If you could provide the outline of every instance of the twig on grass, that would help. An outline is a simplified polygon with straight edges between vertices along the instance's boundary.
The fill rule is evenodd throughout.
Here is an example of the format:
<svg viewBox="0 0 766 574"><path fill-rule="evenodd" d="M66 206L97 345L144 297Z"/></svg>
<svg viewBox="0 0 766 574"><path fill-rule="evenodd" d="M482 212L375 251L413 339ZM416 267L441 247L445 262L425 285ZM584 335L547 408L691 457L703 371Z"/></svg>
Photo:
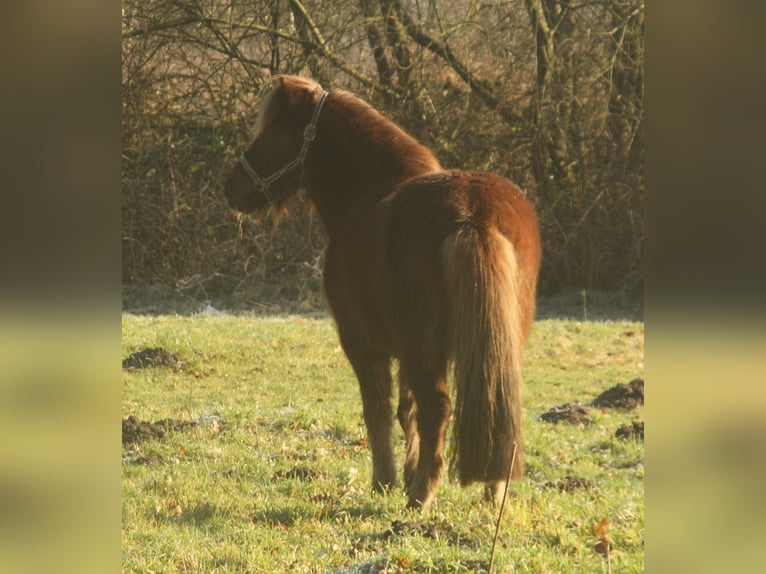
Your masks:
<svg viewBox="0 0 766 574"><path fill-rule="evenodd" d="M512 458L507 478L496 525L488 568L488 574L492 574L496 545L499 533L499 529L503 514L509 485L511 478L516 456L517 445L514 441L513 446Z"/></svg>
<svg viewBox="0 0 766 574"><path fill-rule="evenodd" d="M611 574L611 551L612 543L606 534L606 528L608 523L608 519L604 518L594 528L597 536L599 537L599 541L594 548L599 554L603 555L606 561L607 574Z"/></svg>

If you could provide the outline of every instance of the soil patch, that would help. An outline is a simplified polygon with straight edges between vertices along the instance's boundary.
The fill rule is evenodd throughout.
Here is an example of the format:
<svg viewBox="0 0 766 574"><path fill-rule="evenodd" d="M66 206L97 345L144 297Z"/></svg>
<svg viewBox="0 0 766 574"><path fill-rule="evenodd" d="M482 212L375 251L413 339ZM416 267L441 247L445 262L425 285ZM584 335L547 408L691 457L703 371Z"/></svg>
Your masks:
<svg viewBox="0 0 766 574"><path fill-rule="evenodd" d="M282 479L293 479L301 481L310 481L322 477L322 474L316 470L309 467L299 466L286 471L278 470L271 479L275 481Z"/></svg>
<svg viewBox="0 0 766 574"><path fill-rule="evenodd" d="M176 370L181 369L182 363L179 356L160 347L146 348L133 353L122 361L122 368L128 370L148 368L167 367Z"/></svg>
<svg viewBox="0 0 766 574"><path fill-rule="evenodd" d="M612 408L630 410L644 404L644 380L641 378L637 378L626 384L619 384L605 391L592 401L591 405L595 407L604 408Z"/></svg>
<svg viewBox="0 0 766 574"><path fill-rule="evenodd" d="M639 458L637 459L621 462L616 462L611 465L612 468L621 469L637 469L643 465L643 459Z"/></svg>
<svg viewBox="0 0 766 574"><path fill-rule="evenodd" d="M579 477L568 475L560 479L553 481L549 481L545 483L545 487L559 490L561 492L572 492L576 490L594 490L596 487L593 481Z"/></svg>
<svg viewBox="0 0 766 574"><path fill-rule="evenodd" d="M122 420L122 444L125 446L149 439L154 438L164 438L168 431L177 431L197 426L198 422L173 419L163 419L155 422L141 421L132 415Z"/></svg>
<svg viewBox="0 0 766 574"><path fill-rule="evenodd" d="M463 535L456 531L453 526L447 523L440 524L411 521L406 521L394 520L391 525L381 536L384 541L389 539L394 536L420 536L427 538L436 540L443 539L448 541L451 545L456 546L470 548L478 548L480 545L479 541Z"/></svg>
<svg viewBox="0 0 766 574"><path fill-rule="evenodd" d="M541 420L552 423L565 422L572 424L581 424L588 425L591 421L591 416L588 409L576 403L569 403L553 407L548 411L539 416Z"/></svg>
<svg viewBox="0 0 766 574"><path fill-rule="evenodd" d="M388 530L383 533L383 538L387 539L393 536L406 535L417 535L432 539L444 538L444 534L442 528L435 524L416 522L394 520Z"/></svg>
<svg viewBox="0 0 766 574"><path fill-rule="evenodd" d="M627 439L644 440L644 421L634 421L629 425L623 425L619 427L615 433L615 438Z"/></svg>

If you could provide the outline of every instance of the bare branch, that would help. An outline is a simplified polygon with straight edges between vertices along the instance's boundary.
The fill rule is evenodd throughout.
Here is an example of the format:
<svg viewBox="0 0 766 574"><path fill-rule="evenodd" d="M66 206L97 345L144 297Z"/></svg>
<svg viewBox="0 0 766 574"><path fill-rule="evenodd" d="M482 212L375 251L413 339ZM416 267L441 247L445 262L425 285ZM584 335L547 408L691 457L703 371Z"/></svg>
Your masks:
<svg viewBox="0 0 766 574"><path fill-rule="evenodd" d="M381 84L363 72L352 67L331 51L328 47L321 33L303 5L299 0L289 0L290 4L301 13L305 20L308 27L315 39L318 47L327 59L335 66L345 72L365 85L393 97L397 97L400 95L393 88Z"/></svg>
<svg viewBox="0 0 766 574"><path fill-rule="evenodd" d="M457 56L446 42L434 38L424 31L409 15L400 0L394 0L397 6L398 12L409 36L415 42L443 59L473 91L477 94L486 105L498 113L504 119L512 124L520 120L520 115L504 107L488 87L485 81L477 78Z"/></svg>

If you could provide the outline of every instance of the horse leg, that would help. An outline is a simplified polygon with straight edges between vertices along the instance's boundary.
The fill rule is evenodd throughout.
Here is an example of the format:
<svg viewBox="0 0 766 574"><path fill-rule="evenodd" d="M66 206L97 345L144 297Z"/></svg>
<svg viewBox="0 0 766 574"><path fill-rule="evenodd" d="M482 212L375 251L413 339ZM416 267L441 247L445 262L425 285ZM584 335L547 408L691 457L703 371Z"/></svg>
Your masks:
<svg viewBox="0 0 766 574"><path fill-rule="evenodd" d="M486 483L484 491L484 499L489 502L495 504L500 505L505 494L506 486L506 481L494 481Z"/></svg>
<svg viewBox="0 0 766 574"><path fill-rule="evenodd" d="M444 467L443 453L444 441L451 411L451 403L446 383L446 369L435 370L426 368L418 363L403 360L400 369L403 377L412 391L415 400L417 428L415 432L420 436L417 455L417 463L408 486L408 508L428 509L432 501Z"/></svg>
<svg viewBox="0 0 766 574"><path fill-rule="evenodd" d="M375 491L380 492L386 491L396 484L396 473L392 437L392 420L391 399L392 383L389 358L376 355L359 348L353 344L343 344L343 348L351 363L358 380L362 398L364 419L367 430L368 439L372 452L373 464L372 485Z"/></svg>
<svg viewBox="0 0 766 574"><path fill-rule="evenodd" d="M400 371L399 382L399 403L397 411L397 416L400 424L404 432L406 441L406 456L404 468L404 480L405 488L409 490L412 482L419 457L420 445L420 438L418 433L417 420L417 408L412 391L407 383L404 375Z"/></svg>

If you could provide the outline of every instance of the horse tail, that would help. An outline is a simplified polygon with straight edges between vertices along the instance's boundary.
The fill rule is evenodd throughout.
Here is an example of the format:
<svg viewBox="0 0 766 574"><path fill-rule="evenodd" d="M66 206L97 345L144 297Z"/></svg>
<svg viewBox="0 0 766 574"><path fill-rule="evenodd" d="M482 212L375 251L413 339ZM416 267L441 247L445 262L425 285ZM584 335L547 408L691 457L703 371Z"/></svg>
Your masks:
<svg viewBox="0 0 766 574"><path fill-rule="evenodd" d="M457 394L451 468L455 470L462 485L477 481L490 482L507 480L510 466L513 462L512 479L523 476L521 398L521 357L525 340L523 321L529 302L521 299L529 297L528 290L521 288L520 272L514 247L499 231L493 229L483 232L468 228L463 228L447 238L442 247L451 317L451 352Z"/></svg>

